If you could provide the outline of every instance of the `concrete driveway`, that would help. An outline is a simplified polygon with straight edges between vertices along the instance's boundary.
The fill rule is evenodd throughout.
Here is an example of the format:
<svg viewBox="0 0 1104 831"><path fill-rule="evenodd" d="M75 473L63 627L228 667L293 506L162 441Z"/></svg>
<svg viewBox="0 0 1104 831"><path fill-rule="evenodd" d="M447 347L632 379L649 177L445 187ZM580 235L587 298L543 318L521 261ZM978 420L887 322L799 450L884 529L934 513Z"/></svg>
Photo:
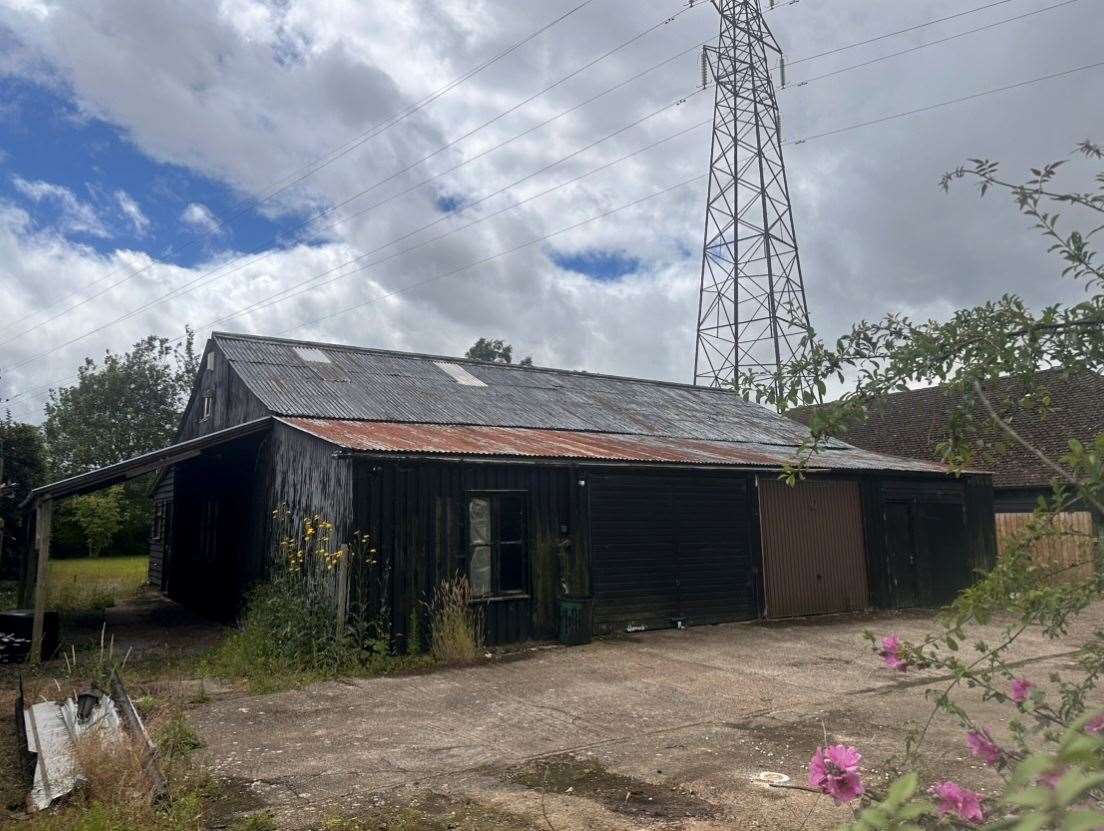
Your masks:
<svg viewBox="0 0 1104 831"><path fill-rule="evenodd" d="M639 828L831 828L850 815L826 799L795 789L768 789L753 781L761 771L781 772L803 785L808 757L825 739L856 744L864 753L869 776L877 776L900 749L910 722L928 717L922 690L939 679L889 671L867 650L863 629L917 638L931 623L922 613L827 618L787 624L741 624L639 634L570 649L546 648L479 666L414 676L335 682L263 697L220 699L198 707L190 716L207 744L213 767L243 809L266 807L275 812L282 828L321 828L332 816L358 817L362 828L634 829ZM985 786L990 774L970 759L959 727L937 718L929 739L928 774ZM1043 682L1051 671L1069 671L1075 636L1062 643L1030 638L1021 644L1016 657L1028 662L1023 673ZM1006 705L980 704L985 721L999 737L1011 711ZM1080 623L1086 633L1104 614L1097 608ZM977 634L991 639L999 628L991 625Z"/></svg>

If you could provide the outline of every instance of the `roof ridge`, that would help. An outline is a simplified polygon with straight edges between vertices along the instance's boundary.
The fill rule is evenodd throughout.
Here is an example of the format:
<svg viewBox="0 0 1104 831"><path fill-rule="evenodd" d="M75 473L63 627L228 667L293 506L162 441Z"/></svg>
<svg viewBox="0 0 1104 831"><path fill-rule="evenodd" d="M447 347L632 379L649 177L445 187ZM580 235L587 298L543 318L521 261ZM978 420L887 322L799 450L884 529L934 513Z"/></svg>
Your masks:
<svg viewBox="0 0 1104 831"><path fill-rule="evenodd" d="M289 345L345 350L358 352L455 363L464 363L479 366L489 366L519 371L527 371L620 381L625 381L700 391L708 391L722 395L741 398L736 391L672 381L550 367L501 363L468 358L336 343L332 342L294 339L219 331L213 331L210 337L214 339L231 339L277 343Z"/></svg>

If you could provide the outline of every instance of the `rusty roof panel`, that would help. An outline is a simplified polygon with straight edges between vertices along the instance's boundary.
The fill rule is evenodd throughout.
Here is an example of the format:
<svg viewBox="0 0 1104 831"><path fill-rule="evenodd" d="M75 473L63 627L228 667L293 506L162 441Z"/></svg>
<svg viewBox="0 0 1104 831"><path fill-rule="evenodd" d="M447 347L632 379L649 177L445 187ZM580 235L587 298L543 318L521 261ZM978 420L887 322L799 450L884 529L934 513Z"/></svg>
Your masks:
<svg viewBox="0 0 1104 831"><path fill-rule="evenodd" d="M282 422L347 450L422 455L475 456L728 466L777 469L794 459L796 446L751 442L741 442L510 427L445 425L302 418L281 418ZM819 469L864 470L934 473L946 473L945 467L917 460L905 460L844 446L822 451L814 460L812 466Z"/></svg>

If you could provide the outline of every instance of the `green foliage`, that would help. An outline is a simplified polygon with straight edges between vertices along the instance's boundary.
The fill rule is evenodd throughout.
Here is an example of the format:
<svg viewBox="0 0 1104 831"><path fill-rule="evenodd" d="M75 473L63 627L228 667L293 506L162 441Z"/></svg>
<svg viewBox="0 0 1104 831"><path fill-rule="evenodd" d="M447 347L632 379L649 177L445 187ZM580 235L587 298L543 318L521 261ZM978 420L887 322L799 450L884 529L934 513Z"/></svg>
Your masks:
<svg viewBox="0 0 1104 831"><path fill-rule="evenodd" d="M871 404L888 394L918 384L942 384L953 409L940 451L951 469L960 470L998 457L1011 445L1029 453L1053 475L1053 492L1040 500L1032 519L1004 549L1000 562L942 613L938 628L918 642L901 644L896 657L947 681L923 692L932 709L926 723L908 735L903 769L917 768L931 722L939 712L988 741L986 726L975 723L965 691L1010 709L992 763L1006 784L982 796L988 828L1071 831L1104 826L1104 715L1088 712L1104 670L1104 631L1092 632L1078 644L1072 668L1041 678L1024 679L1027 669L1013 665L1011 652L1026 632L1067 641L1079 615L1104 597L1103 540L1091 536L1096 577L1074 582L1056 580L1054 571L1034 562L1033 546L1053 536L1073 533L1052 520L1058 513L1085 507L1104 520L1104 434L1086 442L1070 438L1067 451L1056 457L1027 441L1016 427L1026 421L1045 419L1054 403L1038 372L1056 368L1064 373L1104 371L1104 273L1091 244L1104 229L1104 172L1089 190L1065 192L1054 186L1062 161L1036 168L1022 185L1001 178L997 164L978 159L944 177L944 187L967 177L978 182L982 194L1006 191L1062 263L1062 277L1086 289L1082 301L1035 310L1014 294L954 314L949 320L917 322L893 313L876 322L862 321L831 345L809 335L806 354L753 394L783 410L823 398L829 378L853 387L836 402L815 409L809 424L812 434L784 475L795 482L829 436L846 436L847 427L864 419ZM948 817L918 793L919 779L911 772L884 793L868 793L852 828L968 827L959 793L947 799ZM972 625L1009 620L995 643L971 638ZM1100 147L1085 141L1075 154L1094 163L1104 158ZM1091 230L1066 230L1071 220L1086 223ZM1020 382L1014 386L994 383L1008 377Z"/></svg>
<svg viewBox="0 0 1104 831"><path fill-rule="evenodd" d="M461 576L454 579L444 581L437 586L430 608L431 620L432 655L439 661L446 664L470 663L478 659L482 652L484 639L482 619L479 610L472 605L471 588L466 577Z"/></svg>
<svg viewBox="0 0 1104 831"><path fill-rule="evenodd" d="M273 817L267 813L258 813L236 820L228 826L229 831L278 831L278 827Z"/></svg>
<svg viewBox="0 0 1104 831"><path fill-rule="evenodd" d="M480 337L468 350L465 356L469 359L495 363L513 364L512 346L500 339L493 340ZM532 357L526 357L519 362L519 366L532 366Z"/></svg>
<svg viewBox="0 0 1104 831"><path fill-rule="evenodd" d="M72 498L74 513L84 535L89 557L96 558L108 547L121 525L121 504L122 488L118 486Z"/></svg>
<svg viewBox="0 0 1104 831"><path fill-rule="evenodd" d="M46 407L45 433L50 473L56 477L74 475L160 448L171 442L198 368L198 359L194 351L194 338L190 330L183 344L171 347L168 339L151 335L136 343L130 352L120 355L107 351L100 364L88 357L79 369L77 384L52 391Z"/></svg>
<svg viewBox="0 0 1104 831"><path fill-rule="evenodd" d="M24 514L19 507L26 498L31 489L44 481L46 466L45 449L41 431L34 425L13 421L9 412L0 423L0 453L2 473L0 477L0 558L0 576L17 574L13 553L17 548L24 518Z"/></svg>
<svg viewBox="0 0 1104 831"><path fill-rule="evenodd" d="M195 751L206 746L187 721L182 713L174 713L160 728L157 732L156 742L162 757L171 763L188 757Z"/></svg>
<svg viewBox="0 0 1104 831"><path fill-rule="evenodd" d="M79 369L76 384L51 391L46 408L44 431L48 478L59 479L114 463L166 446L173 441L199 365L190 329L183 343L172 347L168 339L150 335L122 355L108 351L99 363L88 357ZM120 524L117 541L126 553L138 554L145 550L150 518L147 476L125 483L120 502ZM78 527L72 512L63 505L55 516L55 544L64 555Z"/></svg>
<svg viewBox="0 0 1104 831"><path fill-rule="evenodd" d="M365 606L364 593L352 591L347 615L339 626L336 603L340 577L350 571L361 576L374 568L376 552L366 535L354 532L351 542L338 543L332 523L315 513L298 522L284 506L274 512L278 560L271 578L250 591L241 625L203 662L206 674L245 680L253 692L265 692L343 675L374 675L425 663L425 659L390 655L390 629L383 609L377 614ZM386 572L379 574L379 584L386 585Z"/></svg>

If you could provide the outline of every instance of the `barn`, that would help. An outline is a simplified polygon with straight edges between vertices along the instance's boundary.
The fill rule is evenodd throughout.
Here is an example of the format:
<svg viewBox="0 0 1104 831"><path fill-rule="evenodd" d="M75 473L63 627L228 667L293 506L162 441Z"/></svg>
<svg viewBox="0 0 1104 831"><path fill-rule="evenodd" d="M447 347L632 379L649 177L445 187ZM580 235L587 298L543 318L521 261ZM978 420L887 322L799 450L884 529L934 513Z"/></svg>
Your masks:
<svg viewBox="0 0 1104 831"><path fill-rule="evenodd" d="M371 580L400 648L439 580L467 574L482 609L489 643L556 637L562 598L585 598L594 634L890 607L933 606L946 602L995 557L991 477L978 472L953 478L933 462L895 458L834 441L815 458L807 479L790 488L778 476L805 436L804 427L726 391L658 381L217 332L209 339L176 444L155 454L38 490L38 499L78 492L157 467L150 577L169 597L222 618L237 615L248 586L264 578L276 556L271 514L284 505L296 517L318 513L333 522L338 540L367 532L379 552Z"/></svg>
<svg viewBox="0 0 1104 831"><path fill-rule="evenodd" d="M986 396L1007 419L1029 448L1008 440L989 424L989 417L980 403L973 405L972 420L987 427L983 437L994 452L981 462L992 472L998 548L1004 550L1026 526L1040 498L1053 495L1055 471L1038 459L1035 450L1057 460L1067 452L1070 439L1091 446L1104 429L1104 377L1095 371L1057 367L1038 371L1031 380L1036 394L1050 402L1045 414L1019 405L1028 390L1021 378L1008 376L992 380L982 388ZM952 413L961 406L961 399L947 386L934 386L889 394L869 404L866 420L850 426L843 437L851 444L875 452L891 452L897 456L930 461L940 460L940 444L950 436ZM1088 505L1076 504L1054 519L1057 526L1071 534L1038 541L1033 554L1040 565L1057 569L1069 580L1090 580L1095 574L1092 539L1104 530L1104 518L1094 515ZM790 411L789 416L807 424L815 408L807 407Z"/></svg>

